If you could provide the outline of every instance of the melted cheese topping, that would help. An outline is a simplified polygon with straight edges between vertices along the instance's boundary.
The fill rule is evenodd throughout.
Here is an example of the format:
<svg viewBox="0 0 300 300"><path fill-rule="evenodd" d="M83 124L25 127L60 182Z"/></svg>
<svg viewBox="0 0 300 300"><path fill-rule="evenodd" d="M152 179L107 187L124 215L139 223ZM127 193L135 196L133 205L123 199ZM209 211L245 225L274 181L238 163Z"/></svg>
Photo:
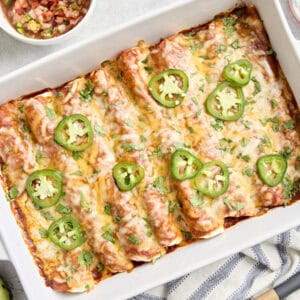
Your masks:
<svg viewBox="0 0 300 300"><path fill-rule="evenodd" d="M30 98L22 98L0 106L0 155L2 163L3 184L12 200L12 208L18 222L23 230L25 238L47 284L59 291L79 292L90 289L99 281L117 272L130 271L133 267L132 261L145 262L154 260L166 253L168 246L181 245L192 239L209 238L224 231L227 217L255 216L269 207L287 204L292 182L299 177L299 136L295 129L297 111L294 105L294 100L284 76L274 56L269 56L271 48L262 24L254 8L247 7L241 16L241 10L215 18L208 24L185 33L177 33L152 47L141 41L137 47L123 51L116 60L103 63L101 68L86 76L75 80L56 90L51 90ZM222 72L225 66L239 59L247 59L253 64L251 82L243 88L246 102L245 112L239 120L232 122L219 121L207 113L204 105L207 97L223 79ZM226 193L216 198L205 197L196 190L193 180L177 181L170 176L170 157L177 148L185 148L199 158L203 163L213 160L223 161L230 170L230 183ZM26 179L33 171L46 168L59 170L63 175L63 195L58 204L46 209L37 209L25 190ZM189 88L182 103L173 109L165 108L155 101L149 92L148 83L154 75L171 68L183 70L189 78ZM79 113L90 119L94 134L93 144L85 151L72 153L54 142L53 136L55 128L63 117ZM53 221L69 213L78 220L86 234L86 242L74 250L66 252L47 239L47 229ZM282 184L272 188L263 184L256 172L256 161L260 156L272 153L282 153L288 160L287 174ZM120 192L112 178L112 169L117 162L135 162L145 169L145 177L137 187L128 192ZM238 102L234 95L219 94L220 104L225 111ZM176 77L160 86L170 96L170 90L179 92ZM73 127L69 135L72 140L85 134L82 129ZM43 181L40 193L46 197L54 190ZM214 186L216 181L207 181Z"/></svg>

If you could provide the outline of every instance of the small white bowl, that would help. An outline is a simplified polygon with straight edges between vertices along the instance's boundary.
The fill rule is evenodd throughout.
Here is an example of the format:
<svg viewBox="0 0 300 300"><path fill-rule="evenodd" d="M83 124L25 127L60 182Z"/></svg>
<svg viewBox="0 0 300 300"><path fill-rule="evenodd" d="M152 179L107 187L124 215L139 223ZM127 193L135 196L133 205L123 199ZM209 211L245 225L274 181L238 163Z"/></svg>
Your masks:
<svg viewBox="0 0 300 300"><path fill-rule="evenodd" d="M96 4L96 0L91 0L90 6L86 14L80 22L73 28L69 31L57 37L52 38L48 39L36 39L27 37L17 32L6 17L0 5L0 28L1 28L7 33L14 38L25 43L26 43L39 46L44 46L56 44L67 40L83 26L91 16L95 8Z"/></svg>

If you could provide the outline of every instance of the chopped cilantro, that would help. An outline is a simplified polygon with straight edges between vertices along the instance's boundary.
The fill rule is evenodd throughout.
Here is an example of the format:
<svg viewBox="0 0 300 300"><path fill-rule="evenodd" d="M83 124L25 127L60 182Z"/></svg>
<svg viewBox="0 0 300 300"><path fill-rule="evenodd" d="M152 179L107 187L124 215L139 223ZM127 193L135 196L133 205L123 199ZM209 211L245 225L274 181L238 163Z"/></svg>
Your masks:
<svg viewBox="0 0 300 300"><path fill-rule="evenodd" d="M249 140L243 137L241 141L241 143L242 147L246 147L248 145L249 141Z"/></svg>
<svg viewBox="0 0 300 300"><path fill-rule="evenodd" d="M204 44L204 42L200 41L201 42L194 43L194 44L190 46L190 50L192 54L195 54L198 50L202 48Z"/></svg>
<svg viewBox="0 0 300 300"><path fill-rule="evenodd" d="M260 119L261 124L264 126L269 122L273 123L272 125L272 129L274 132L278 132L280 129L278 116L277 118L276 116L271 118L266 118Z"/></svg>
<svg viewBox="0 0 300 300"><path fill-rule="evenodd" d="M84 250L79 254L78 259L78 263L82 266L88 268L90 268L92 266L93 262L93 254L90 252L86 250Z"/></svg>
<svg viewBox="0 0 300 300"><path fill-rule="evenodd" d="M293 151L290 147L284 147L283 151L280 152L281 155L287 160L289 159Z"/></svg>
<svg viewBox="0 0 300 300"><path fill-rule="evenodd" d="M216 54L219 54L226 51L227 50L227 46L224 44L219 44L218 48L216 52L218 53Z"/></svg>
<svg viewBox="0 0 300 300"><path fill-rule="evenodd" d="M39 229L39 233L41 238L47 238L48 236L48 232L45 228L41 227Z"/></svg>
<svg viewBox="0 0 300 300"><path fill-rule="evenodd" d="M261 86L260 82L256 79L257 78L253 76L251 79L251 80L254 84L254 88L253 95L254 96L261 92L262 89Z"/></svg>
<svg viewBox="0 0 300 300"><path fill-rule="evenodd" d="M248 155L244 155L241 153L239 153L237 157L238 158L239 158L247 162L251 161L250 160L250 156Z"/></svg>
<svg viewBox="0 0 300 300"><path fill-rule="evenodd" d="M125 150L128 151L140 151L144 149L144 145L133 144L129 143L123 143L121 147Z"/></svg>
<svg viewBox="0 0 300 300"><path fill-rule="evenodd" d="M224 152L231 153L233 152L236 147L236 145L235 145L231 147L228 145L232 144L233 141L231 139L225 138L223 138L219 140L219 144L220 144L219 150Z"/></svg>
<svg viewBox="0 0 300 300"><path fill-rule="evenodd" d="M241 209L245 208L246 204L243 202L236 202L235 205L235 210L238 211L243 210Z"/></svg>
<svg viewBox="0 0 300 300"><path fill-rule="evenodd" d="M72 208L71 207L62 205L63 204L58 204L55 210L57 212L63 215L70 214L72 212Z"/></svg>
<svg viewBox="0 0 300 300"><path fill-rule="evenodd" d="M226 26L235 26L236 24L236 20L234 18L226 17L222 19L223 25Z"/></svg>
<svg viewBox="0 0 300 300"><path fill-rule="evenodd" d="M221 141L219 142L223 144L224 143L229 143L229 144L233 142L234 141L228 138L222 138L218 141Z"/></svg>
<svg viewBox="0 0 300 300"><path fill-rule="evenodd" d="M83 174L81 170L78 170L74 172L69 175L78 176L82 176Z"/></svg>
<svg viewBox="0 0 300 300"><path fill-rule="evenodd" d="M202 196L203 195L198 194L200 193L195 193L192 197L190 201L190 203L191 203L193 207L202 208L204 204L204 200Z"/></svg>
<svg viewBox="0 0 300 300"><path fill-rule="evenodd" d="M189 126L188 129L190 133L194 133L194 131L193 127Z"/></svg>
<svg viewBox="0 0 300 300"><path fill-rule="evenodd" d="M213 123L211 123L211 125L216 131L220 131L223 130L224 126L224 122L223 121L219 119L215 119L215 122Z"/></svg>
<svg viewBox="0 0 300 300"><path fill-rule="evenodd" d="M114 244L115 243L115 239L111 230L107 229L102 235L103 238L110 242Z"/></svg>
<svg viewBox="0 0 300 300"><path fill-rule="evenodd" d="M149 75L152 74L153 70L153 68L151 67L145 66L147 67L144 67L145 70Z"/></svg>
<svg viewBox="0 0 300 300"><path fill-rule="evenodd" d="M54 219L54 218L49 211L41 210L40 209L40 213L42 216L43 217L48 221L53 221Z"/></svg>
<svg viewBox="0 0 300 300"><path fill-rule="evenodd" d="M223 30L225 34L226 32L227 37L231 37L233 32L237 29L235 27L236 23L236 20L232 18L228 17L223 18L222 21L224 26Z"/></svg>
<svg viewBox="0 0 300 300"><path fill-rule="evenodd" d="M253 124L248 120L242 120L242 123L246 129L250 129L251 128L251 124Z"/></svg>
<svg viewBox="0 0 300 300"><path fill-rule="evenodd" d="M276 52L271 48L270 49L266 51L267 56L268 55L271 55L276 56Z"/></svg>
<svg viewBox="0 0 300 300"><path fill-rule="evenodd" d="M244 202L240 202L238 201L234 203L236 204L232 204L229 199L227 199L227 198L223 200L223 203L227 206L230 211L237 211L237 212L243 209L246 205Z"/></svg>
<svg viewBox="0 0 300 300"><path fill-rule="evenodd" d="M279 132L280 131L280 127L279 124L273 124L272 126L272 130L275 132Z"/></svg>
<svg viewBox="0 0 300 300"><path fill-rule="evenodd" d="M151 263L154 264L160 259L162 255L161 255L157 257L152 260Z"/></svg>
<svg viewBox="0 0 300 300"><path fill-rule="evenodd" d="M147 64L148 62L148 56L143 60L141 61L143 64Z"/></svg>
<svg viewBox="0 0 300 300"><path fill-rule="evenodd" d="M190 32L185 34L184 35L185 39L189 40L193 39L196 35L196 32Z"/></svg>
<svg viewBox="0 0 300 300"><path fill-rule="evenodd" d="M45 109L47 117L52 120L56 119L57 117L55 110L52 110L54 109L47 107L49 106L45 106Z"/></svg>
<svg viewBox="0 0 300 300"><path fill-rule="evenodd" d="M259 120L262 125L265 126L268 122L269 119L268 118L264 118Z"/></svg>
<svg viewBox="0 0 300 300"><path fill-rule="evenodd" d="M104 212L108 215L112 215L111 204L107 203L104 207Z"/></svg>
<svg viewBox="0 0 300 300"><path fill-rule="evenodd" d="M292 197L296 196L300 194L300 178L299 177L295 178L295 179L293 183L292 193Z"/></svg>
<svg viewBox="0 0 300 300"><path fill-rule="evenodd" d="M132 128L133 126L132 120L128 118L127 119L126 118L124 122L125 124L125 125Z"/></svg>
<svg viewBox="0 0 300 300"><path fill-rule="evenodd" d="M74 160L78 160L82 158L83 156L83 152L81 151L74 151L73 153L72 151L72 156Z"/></svg>
<svg viewBox="0 0 300 300"><path fill-rule="evenodd" d="M239 40L236 40L234 41L229 45L234 49L242 48L239 46Z"/></svg>
<svg viewBox="0 0 300 300"><path fill-rule="evenodd" d="M94 85L92 81L90 80L88 80L86 84L84 89L80 90L79 94L82 101L87 103L91 103L91 99L94 91Z"/></svg>
<svg viewBox="0 0 300 300"><path fill-rule="evenodd" d="M183 219L181 215L178 215L176 219L178 222L181 222Z"/></svg>
<svg viewBox="0 0 300 300"><path fill-rule="evenodd" d="M168 210L170 213L174 213L180 206L177 200L173 200L175 201L169 201L168 204Z"/></svg>
<svg viewBox="0 0 300 300"><path fill-rule="evenodd" d="M111 138L114 139L118 137L118 135L116 134L111 134Z"/></svg>
<svg viewBox="0 0 300 300"><path fill-rule="evenodd" d="M292 120L288 120L284 122L282 126L283 128L289 130L294 129L295 125L294 127L294 124Z"/></svg>
<svg viewBox="0 0 300 300"><path fill-rule="evenodd" d="M175 142L174 145L176 149L191 148L191 146L185 143L181 142Z"/></svg>
<svg viewBox="0 0 300 300"><path fill-rule="evenodd" d="M164 183L164 179L161 175L160 177L158 177L154 180L153 185L159 192L160 194L165 195L169 193L168 189L166 187L165 189Z"/></svg>
<svg viewBox="0 0 300 300"><path fill-rule="evenodd" d="M249 177L253 176L254 172L254 170L250 168L245 168L242 172L242 174Z"/></svg>
<svg viewBox="0 0 300 300"><path fill-rule="evenodd" d="M211 75L207 75L206 74L205 79L207 83L211 83L212 81L211 77L209 76Z"/></svg>
<svg viewBox="0 0 300 300"><path fill-rule="evenodd" d="M24 120L22 120L22 124L21 131L24 133L30 132L30 129L26 121Z"/></svg>
<svg viewBox="0 0 300 300"><path fill-rule="evenodd" d="M150 237L154 234L153 233L151 229L151 225L150 222L147 218L143 218L145 222L145 226L147 229L146 235L149 237Z"/></svg>
<svg viewBox="0 0 300 300"><path fill-rule="evenodd" d="M160 147L158 147L152 152L151 156L157 156L157 158L161 160L163 158L163 154L162 151Z"/></svg>
<svg viewBox="0 0 300 300"><path fill-rule="evenodd" d="M189 240L192 239L192 235L191 232L185 231L181 231L183 236L185 240Z"/></svg>
<svg viewBox="0 0 300 300"><path fill-rule="evenodd" d="M283 190L283 194L284 198L288 201L291 200L291 199L293 195L293 183L290 177L287 174L283 180L282 184Z"/></svg>
<svg viewBox="0 0 300 300"><path fill-rule="evenodd" d="M269 149L271 146L271 142L268 136L267 135L263 135L263 137L259 140L261 140L260 144L258 146L259 150L262 151L264 150L264 146L268 147Z"/></svg>
<svg viewBox="0 0 300 300"><path fill-rule="evenodd" d="M244 104L249 105L254 104L257 102L251 97L247 97L246 99L246 103Z"/></svg>
<svg viewBox="0 0 300 300"><path fill-rule="evenodd" d="M138 237L133 234L131 234L128 238L128 242L130 242L132 244L137 245L141 243L141 242Z"/></svg>
<svg viewBox="0 0 300 300"><path fill-rule="evenodd" d="M209 58L209 56L207 55L200 55L199 58L201 58L205 60L208 60Z"/></svg>
<svg viewBox="0 0 300 300"><path fill-rule="evenodd" d="M191 100L194 104L198 106L199 105L198 101L196 97L192 97Z"/></svg>
<svg viewBox="0 0 300 300"><path fill-rule="evenodd" d="M97 270L100 274L104 269L104 267L103 263L99 262L97 265Z"/></svg>
<svg viewBox="0 0 300 300"><path fill-rule="evenodd" d="M271 105L272 109L275 109L278 105L278 103L276 99L272 99L271 101Z"/></svg>
<svg viewBox="0 0 300 300"><path fill-rule="evenodd" d="M203 94L204 93L205 85L204 81L203 83L202 80L200 80L199 87L199 92L200 90Z"/></svg>
<svg viewBox="0 0 300 300"><path fill-rule="evenodd" d="M99 135L103 137L107 136L106 135L106 133L96 122L94 126L94 131Z"/></svg>
<svg viewBox="0 0 300 300"><path fill-rule="evenodd" d="M18 110L22 115L24 112L24 105L20 105L19 107L18 105Z"/></svg>
<svg viewBox="0 0 300 300"><path fill-rule="evenodd" d="M43 159L45 158L44 153L40 151L37 151L36 155L35 156L36 162L38 163Z"/></svg>
<svg viewBox="0 0 300 300"><path fill-rule="evenodd" d="M116 224L121 222L122 220L123 219L119 216L117 216L113 219L113 223L115 223Z"/></svg>
<svg viewBox="0 0 300 300"><path fill-rule="evenodd" d="M10 201L17 197L19 193L19 192L16 186L14 186L10 188L8 192L7 197L8 201Z"/></svg>
<svg viewBox="0 0 300 300"><path fill-rule="evenodd" d="M228 200L230 199L225 198L223 201L223 202L227 207L230 211L233 211L234 209L230 201Z"/></svg>
<svg viewBox="0 0 300 300"><path fill-rule="evenodd" d="M146 142L147 140L147 138L145 136L141 135L140 138L141 143L142 142Z"/></svg>
<svg viewBox="0 0 300 300"><path fill-rule="evenodd" d="M80 191L80 206L85 209L90 213L91 211L90 205L85 201L84 195L82 191Z"/></svg>

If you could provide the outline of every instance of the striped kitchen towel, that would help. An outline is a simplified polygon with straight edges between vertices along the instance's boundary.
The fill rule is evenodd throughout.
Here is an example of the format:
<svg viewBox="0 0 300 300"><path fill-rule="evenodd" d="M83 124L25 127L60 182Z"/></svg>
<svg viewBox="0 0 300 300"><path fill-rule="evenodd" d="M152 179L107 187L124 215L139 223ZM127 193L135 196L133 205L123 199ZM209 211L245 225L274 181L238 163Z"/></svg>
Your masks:
<svg viewBox="0 0 300 300"><path fill-rule="evenodd" d="M300 225L298 227L274 237L260 244L254 246L246 250L216 262L168 283L148 291L131 299L133 300L205 300L240 300L249 299L262 293L271 287L276 286L300 270ZM286 299L291 300L300 300L300 291L296 291Z"/></svg>

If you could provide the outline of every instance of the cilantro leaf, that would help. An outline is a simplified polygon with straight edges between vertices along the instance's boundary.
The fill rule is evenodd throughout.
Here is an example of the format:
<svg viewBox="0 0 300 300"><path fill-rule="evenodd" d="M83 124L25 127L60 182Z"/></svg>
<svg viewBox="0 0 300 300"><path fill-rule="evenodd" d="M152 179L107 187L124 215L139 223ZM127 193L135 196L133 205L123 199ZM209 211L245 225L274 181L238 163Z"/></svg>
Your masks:
<svg viewBox="0 0 300 300"><path fill-rule="evenodd" d="M160 193L160 194L165 195L169 193L168 189L165 188L164 183L164 178L160 176L161 177L157 177L154 182L153 185Z"/></svg>
<svg viewBox="0 0 300 300"><path fill-rule="evenodd" d="M88 80L86 84L84 89L80 90L79 94L82 101L87 103L91 103L91 99L94 91L94 85L92 81L90 80Z"/></svg>
<svg viewBox="0 0 300 300"><path fill-rule="evenodd" d="M88 268L90 268L92 266L93 262L93 254L90 252L86 250L84 250L79 254L78 259L78 263L82 266Z"/></svg>
<svg viewBox="0 0 300 300"><path fill-rule="evenodd" d="M200 193L195 193L192 197L190 201L190 203L191 203L193 207L202 208L204 204L204 200L202 196L203 195L198 194Z"/></svg>
<svg viewBox="0 0 300 300"><path fill-rule="evenodd" d="M131 234L128 238L128 242L132 244L137 245L141 243L141 242L138 237L133 234Z"/></svg>
<svg viewBox="0 0 300 300"><path fill-rule="evenodd" d="M57 116L55 110L52 110L54 109L47 107L49 106L45 106L45 109L47 117L51 120L53 120L57 118Z"/></svg>

